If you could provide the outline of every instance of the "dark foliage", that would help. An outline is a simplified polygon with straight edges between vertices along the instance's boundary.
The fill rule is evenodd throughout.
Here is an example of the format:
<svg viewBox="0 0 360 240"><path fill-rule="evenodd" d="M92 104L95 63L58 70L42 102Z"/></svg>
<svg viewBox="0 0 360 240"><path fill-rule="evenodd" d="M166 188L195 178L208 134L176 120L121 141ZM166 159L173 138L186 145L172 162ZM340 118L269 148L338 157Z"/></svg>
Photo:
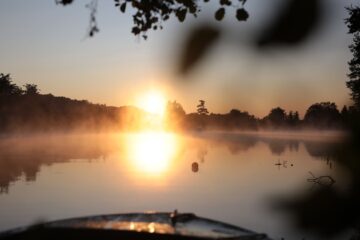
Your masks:
<svg viewBox="0 0 360 240"><path fill-rule="evenodd" d="M350 50L353 56L349 63L349 68L350 72L348 75L349 79L346 84L351 91L351 96L354 103L356 107L360 110L360 7L353 7L348 9L350 17L346 19L346 23L349 29L349 33L354 35L353 40L353 44L350 45Z"/></svg>
<svg viewBox="0 0 360 240"><path fill-rule="evenodd" d="M179 73L183 74L187 73L195 67L198 62L205 57L207 53L209 53L212 47L220 37L220 32L218 28L213 27L209 25L203 25L195 28L191 31L182 48L181 54L179 58Z"/></svg>
<svg viewBox="0 0 360 240"><path fill-rule="evenodd" d="M316 103L310 106L306 112L304 119L304 120L309 126L313 126L321 129L322 128L326 129L331 128L335 128L340 127L341 121L341 117L340 112L339 112L335 103L325 102L321 102L323 103Z"/></svg>
<svg viewBox="0 0 360 240"><path fill-rule="evenodd" d="M105 105L93 104L85 100L74 100L64 97L56 97L50 94L41 94L37 86L33 84L26 84L24 90L13 83L9 74L0 74L0 133L33 132L70 131L95 131L134 130L153 126L149 118L143 111L134 107L110 107ZM298 112L291 111L288 113L283 109L279 107L272 109L266 117L259 119L245 111L233 109L228 113L222 114L209 113L204 100L199 100L196 113L186 114L181 104L175 101L168 103L166 110L166 125L167 129L191 130L256 130L260 129L277 130L295 130L308 128L317 129L343 129L357 113L353 108L344 107L340 114L334 103L317 103L310 106L305 115L304 121L300 119Z"/></svg>
<svg viewBox="0 0 360 240"><path fill-rule="evenodd" d="M268 28L263 31L257 40L258 47L270 47L274 45L294 45L299 43L305 40L316 27L319 21L321 11L320 10L320 0L290 0L286 2L285 7L280 12L274 22L271 23Z"/></svg>
<svg viewBox="0 0 360 240"><path fill-rule="evenodd" d="M349 33L352 34L353 34L360 31L360 20L359 22L360 16L360 7L351 7L347 8L348 11L350 16L345 20L345 22L347 25L349 29Z"/></svg>
<svg viewBox="0 0 360 240"><path fill-rule="evenodd" d="M134 13L132 17L134 25L131 32L135 35L141 35L145 40L147 37L147 30L157 30L163 28L162 23L173 17L177 18L179 22L183 22L189 14L196 18L201 9L200 4L210 2L207 0L202 1L192 0L164 0L160 1L156 0L114 0L115 6L120 12L125 13L130 7ZM243 6L246 0L219 0L219 8L214 15L217 20L222 20L225 14L225 8L230 7L237 8L238 10L236 17L239 21L243 21L248 18L248 14ZM99 30L97 26L95 14L96 10L97 0L92 0L89 5L92 10L91 12L91 16L89 32L89 36L93 36ZM74 0L55 0L56 4L68 5L74 2Z"/></svg>
<svg viewBox="0 0 360 240"><path fill-rule="evenodd" d="M319 23L322 11L320 4L320 0L288 0L284 8L280 9L274 20L270 24L260 31L260 33L254 40L255 45L259 47L290 46L295 46L305 41L314 31ZM162 29L164 23L172 17L174 17L180 22L185 21L187 16L191 15L196 18L201 9L201 5L210 2L209 0L164 0L160 1L156 0L114 0L115 6L122 13L131 11L134 24L131 31L135 35L139 35L147 39L147 31ZM205 25L196 28L189 33L185 40L181 55L179 57L179 74L187 74L206 54L217 41L221 33L220 29ZM249 18L249 14L244 8L245 0L218 0L219 7L214 14L214 18L219 21L228 15L230 8L234 8L236 13L234 17L239 21L245 21ZM90 20L88 34L90 37L99 31L98 25L96 20L97 4L98 0L92 0L86 5L90 10ZM66 6L74 2L73 0L55 0L56 3Z"/></svg>
<svg viewBox="0 0 360 240"><path fill-rule="evenodd" d="M302 121L300 120L299 113L296 111L291 111L287 114L285 110L279 107L272 109L268 115L261 120L261 124L262 128L273 129L292 129L294 130L299 129L302 127L309 127L308 125L304 125Z"/></svg>
<svg viewBox="0 0 360 240"><path fill-rule="evenodd" d="M205 101L203 100L199 100L199 104L197 106L197 113L200 115L207 115L209 113L207 108L205 106Z"/></svg>
<svg viewBox="0 0 360 240"><path fill-rule="evenodd" d="M50 94L44 95L39 93L37 86L33 84L26 84L24 90L12 83L10 75L0 74L0 133L31 132L65 131L76 130L96 131L105 130L119 130L127 128L136 128L140 125L139 120L144 113L140 110L133 107L111 107L104 105L90 103L85 100L74 100L63 97L56 97Z"/></svg>
<svg viewBox="0 0 360 240"><path fill-rule="evenodd" d="M38 85L32 84L26 84L24 85L25 91L24 89L24 94L29 95L35 95L40 93L40 91L37 86Z"/></svg>
<svg viewBox="0 0 360 240"><path fill-rule="evenodd" d="M10 74L6 74L0 73L0 96L15 96L20 95L22 94L22 90L16 84L12 83L12 78L11 80Z"/></svg>
<svg viewBox="0 0 360 240"><path fill-rule="evenodd" d="M264 118L265 121L269 123L273 126L279 127L283 127L285 125L286 121L286 114L285 110L279 107L272 109L269 114L269 115Z"/></svg>

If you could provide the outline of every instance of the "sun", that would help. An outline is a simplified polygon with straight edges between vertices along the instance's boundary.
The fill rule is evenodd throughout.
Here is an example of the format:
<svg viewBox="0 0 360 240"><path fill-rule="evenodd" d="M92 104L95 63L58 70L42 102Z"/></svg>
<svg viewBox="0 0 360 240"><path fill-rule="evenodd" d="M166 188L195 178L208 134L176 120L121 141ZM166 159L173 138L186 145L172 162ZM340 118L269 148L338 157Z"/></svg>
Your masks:
<svg viewBox="0 0 360 240"><path fill-rule="evenodd" d="M176 156L176 149L177 143L175 135L169 133L161 132L143 132L131 135L129 142L130 157L132 158L134 165L137 169L150 174L159 174L164 172L168 169L171 164L172 159Z"/></svg>
<svg viewBox="0 0 360 240"><path fill-rule="evenodd" d="M164 96L160 91L153 90L146 93L140 98L139 105L142 108L146 111L150 113L162 116L164 114L166 106L166 100Z"/></svg>

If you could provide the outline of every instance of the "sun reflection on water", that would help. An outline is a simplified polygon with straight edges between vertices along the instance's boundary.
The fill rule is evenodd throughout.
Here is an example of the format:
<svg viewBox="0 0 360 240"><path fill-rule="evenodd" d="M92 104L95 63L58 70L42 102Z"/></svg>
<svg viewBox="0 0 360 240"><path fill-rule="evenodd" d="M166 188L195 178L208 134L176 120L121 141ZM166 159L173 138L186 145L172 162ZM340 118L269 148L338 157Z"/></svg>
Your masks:
<svg viewBox="0 0 360 240"><path fill-rule="evenodd" d="M177 140L175 134L164 132L144 132L142 133L137 133L132 135L129 144L130 154L130 158L133 163L134 167L142 172L153 174L160 174L168 170L170 166L173 159L175 158L177 149Z"/></svg>

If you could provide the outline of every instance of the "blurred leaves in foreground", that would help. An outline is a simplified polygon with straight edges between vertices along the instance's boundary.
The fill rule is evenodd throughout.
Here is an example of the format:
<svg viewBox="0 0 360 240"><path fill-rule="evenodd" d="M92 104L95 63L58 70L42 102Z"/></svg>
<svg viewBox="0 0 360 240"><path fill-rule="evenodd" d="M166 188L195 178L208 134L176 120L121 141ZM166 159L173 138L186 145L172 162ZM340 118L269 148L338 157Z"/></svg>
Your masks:
<svg viewBox="0 0 360 240"><path fill-rule="evenodd" d="M306 42L306 39L314 33L319 23L323 10L320 6L320 0L289 0L284 2L284 6L279 9L273 20L267 25L265 24L253 40L252 45L261 50L263 49L283 47L294 47ZM211 51L214 42L212 36L208 39L205 38L209 36L203 35L203 28L209 28L208 24L201 27L197 27L190 31L184 41L185 42L182 55L179 60L180 73L184 75L194 68L195 65L206 57L206 52ZM240 21L246 21L249 16L247 12L244 9L240 8L236 12L236 18ZM215 14L215 19L220 21L225 17L225 8L219 8ZM212 32L224 33L224 31L220 31L220 27L212 26ZM190 61L189 56L196 55L193 61ZM200 43L202 43L201 50L198 50ZM197 38L197 42L193 40ZM238 41L238 39L234 39L234 41Z"/></svg>
<svg viewBox="0 0 360 240"><path fill-rule="evenodd" d="M294 45L302 43L308 37L313 33L318 24L321 12L319 0L290 0L285 4L284 8L280 10L274 21L261 32L257 40L258 47L272 47L276 45Z"/></svg>
<svg viewBox="0 0 360 240"><path fill-rule="evenodd" d="M323 10L320 5L320 0L285 0L283 6L278 8L273 22L272 20L269 25L263 27L255 38L253 45L260 49L281 46L295 46L304 42L313 33L317 26ZM147 33L150 29L155 31L163 28L163 24L173 16L180 22L184 22L189 14L190 16L197 17L201 10L201 4L214 3L214 1L205 0L201 1L191 0L181 1L165 0L161 1L153 0L114 0L115 7L122 13L133 10L132 18L134 24L131 31L134 35L138 35L147 40ZM190 31L185 41L183 52L180 56L178 69L180 74L184 75L194 68L195 65L206 56L206 52L211 50L211 48L218 39L221 32L219 28L204 25L196 28ZM233 8L236 13L233 17L239 21L246 21L249 17L247 10L243 7L247 0L220 0L215 3L219 6L214 14L214 18L219 21L223 20L227 16L228 9ZM99 31L96 16L98 0L92 0L86 5L90 10L90 22L88 31L88 35L91 37ZM64 6L73 4L74 0L55 0L56 3Z"/></svg>
<svg viewBox="0 0 360 240"><path fill-rule="evenodd" d="M196 0L139 0L114 0L115 7L119 9L121 13L124 13L130 9L134 12L132 16L134 24L131 31L135 35L139 35L146 39L148 30L156 30L164 28L162 24L172 17L176 17L179 22L184 22L188 14L196 18L201 10L201 4L211 2L207 0L200 1ZM225 15L225 8L236 8L238 12L236 18L240 21L248 19L248 14L244 8L245 0L218 0L219 9L215 13L215 19L222 20ZM97 6L98 0L91 0L86 6L91 9L90 20L90 26L87 34L91 37L100 30L97 25L96 16ZM56 3L64 6L72 4L75 0L55 0Z"/></svg>
<svg viewBox="0 0 360 240"><path fill-rule="evenodd" d="M182 48L179 60L179 73L185 74L194 68L198 62L204 58L209 53L211 49L214 45L219 39L221 33L219 29L210 25L206 24L195 28L191 31Z"/></svg>

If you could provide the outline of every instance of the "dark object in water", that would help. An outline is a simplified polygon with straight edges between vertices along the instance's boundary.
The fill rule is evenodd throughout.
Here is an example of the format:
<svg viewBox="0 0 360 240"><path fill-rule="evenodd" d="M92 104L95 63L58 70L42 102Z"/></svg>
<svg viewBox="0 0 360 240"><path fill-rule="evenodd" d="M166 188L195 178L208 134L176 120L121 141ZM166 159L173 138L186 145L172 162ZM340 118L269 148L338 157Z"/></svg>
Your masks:
<svg viewBox="0 0 360 240"><path fill-rule="evenodd" d="M324 187L331 187L335 182L335 181L331 176L327 176L329 175L323 176L315 177L313 173L311 172L309 172L312 177L307 179L308 182L314 182L312 183L317 184Z"/></svg>
<svg viewBox="0 0 360 240"><path fill-rule="evenodd" d="M0 240L35 239L84 239L88 240L99 239L103 240L112 239L144 239L149 240L176 239L182 240L187 239L226 239L249 240L269 240L265 234L259 234L252 231L221 222L199 217L191 213L187 213L181 214L177 213L140 213L124 214L104 215L63 220L39 224L28 227L20 228L1 233Z"/></svg>
<svg viewBox="0 0 360 240"><path fill-rule="evenodd" d="M191 166L193 172L195 172L195 173L199 171L199 164L197 162L193 162Z"/></svg>

